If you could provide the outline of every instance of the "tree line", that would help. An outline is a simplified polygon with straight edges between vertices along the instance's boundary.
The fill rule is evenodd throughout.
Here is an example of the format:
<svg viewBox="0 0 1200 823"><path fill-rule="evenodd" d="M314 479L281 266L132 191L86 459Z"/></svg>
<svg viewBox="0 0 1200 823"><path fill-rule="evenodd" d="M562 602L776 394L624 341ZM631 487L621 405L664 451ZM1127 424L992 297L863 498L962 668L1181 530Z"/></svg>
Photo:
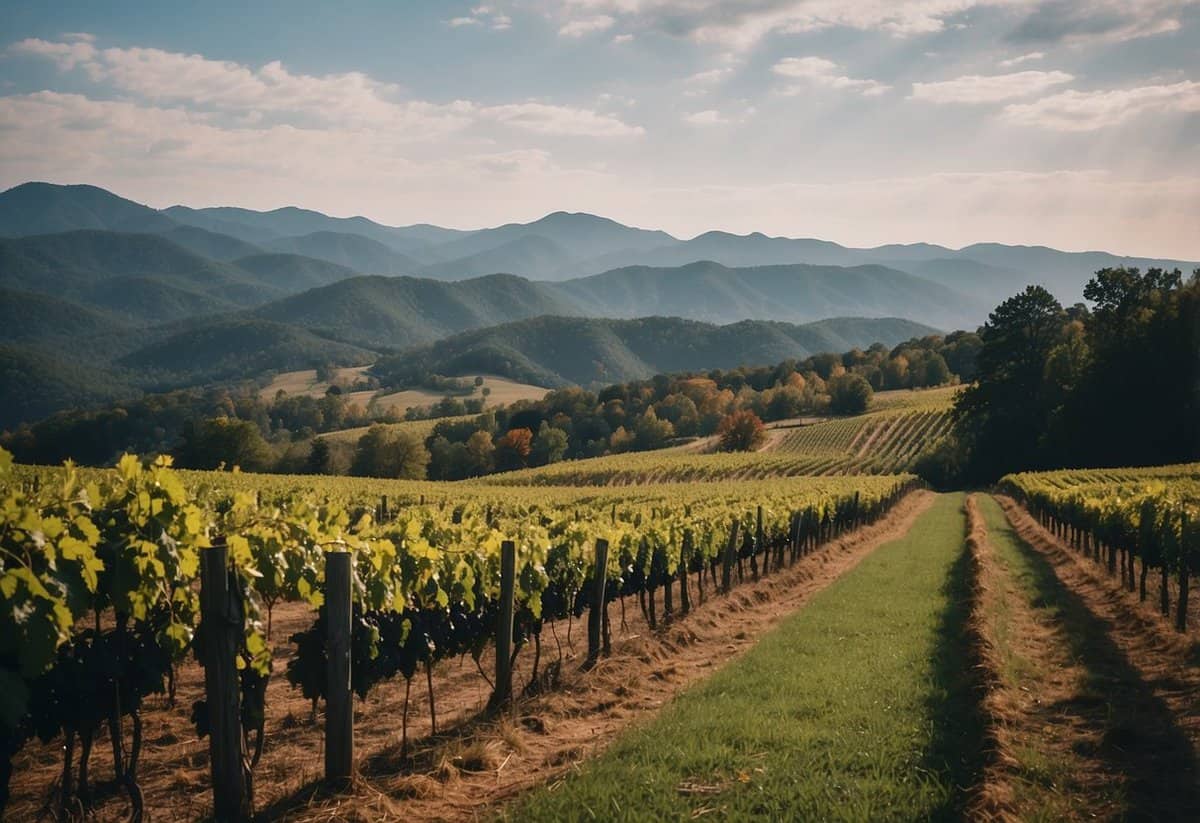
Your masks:
<svg viewBox="0 0 1200 823"><path fill-rule="evenodd" d="M1181 270L1118 268L1099 269L1085 287L1084 296L1091 305L1062 306L1044 287L1033 285L997 306L980 332L976 380L956 399L954 435L918 462L918 472L940 486L989 483L1012 471L1168 464L1200 460L1200 268L1185 280Z"/></svg>

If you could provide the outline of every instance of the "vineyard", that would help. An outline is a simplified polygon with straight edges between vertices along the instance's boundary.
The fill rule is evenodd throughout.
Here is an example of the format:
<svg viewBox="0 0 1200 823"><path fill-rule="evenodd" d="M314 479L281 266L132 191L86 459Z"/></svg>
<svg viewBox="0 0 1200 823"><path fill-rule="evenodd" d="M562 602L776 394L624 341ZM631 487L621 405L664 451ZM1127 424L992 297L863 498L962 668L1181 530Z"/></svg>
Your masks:
<svg viewBox="0 0 1200 823"><path fill-rule="evenodd" d="M165 457L148 464L128 455L112 469L18 466L0 451L0 542L5 568L0 583L0 723L4 806L13 818L77 816L89 808L136 821L168 810L180 770L200 768L204 778L187 778L204 799L196 812L234 820L256 809L287 818L311 798L286 761L323 752L322 786L353 791L348 781L364 763L377 774L420 770L466 781L506 762L490 755L510 735L518 706L563 688L602 708L631 687L570 679L605 670L618 647L644 635L674 655L694 630L716 642L749 643L739 611L810 580L842 539L877 527L916 484L912 475L882 473L946 430L945 409L902 408L808 426L788 433L794 451L724 454L634 453L452 483L175 470ZM1194 631L1199 610L1190 585L1200 566L1200 463L1176 466L1015 474L1002 479L1004 513L1040 551L1053 552L1057 541L1128 601L1126 612L1160 612L1164 631ZM850 588L834 587L807 619L843 625L845 607L890 621L904 608L915 634L886 641L927 665L929 643L958 644L962 632L901 597L890 605L880 586L890 574L912 575L913 598L939 598L948 616L959 607L939 581L962 572L960 499L943 494L888 556ZM530 800L535 819L551 819L612 789L623 767L610 757L568 794ZM968 763L972 685L956 680L941 687ZM953 789L898 794L917 817L960 806ZM822 786L763 779L770 789L822 817ZM708 809L661 781L646 803L668 815ZM931 673L906 680L906 705L929 707ZM707 602L725 615L681 632L672 631ZM826 764L867 793L876 789L856 782L853 751ZM1005 562L1041 569L1007 536ZM888 727L894 747L934 745L907 741L911 722ZM427 797L413 775L393 784L395 794ZM870 655L838 673L862 677L875 666ZM947 787L970 781L963 771L938 772ZM665 745L653 734L638 744L649 754ZM724 695L729 674L713 683L710 701ZM493 721L490 743L471 740ZM1023 635L1003 628L996 643ZM590 711L576 703L561 719ZM796 735L825 734L802 723ZM992 528L1001 508L988 501ZM442 739L448 716L457 731ZM814 642L801 632L789 644ZM846 695L863 694L851 680Z"/></svg>
<svg viewBox="0 0 1200 823"><path fill-rule="evenodd" d="M178 671L192 655L204 668L205 696L189 708L198 733L210 739L216 812L234 817L251 802L253 768L264 750L269 678L283 676L316 706L326 702L326 775L348 777L353 726L348 688L361 698L401 677L406 695L422 667L430 681L430 709L433 713L432 668L441 660L472 657L497 706L511 699L513 666L523 647L534 646L532 682L539 682L543 627L588 617L588 661L598 660L610 645L609 603L635 599L651 629L709 594L727 591L740 580L768 575L850 529L879 518L912 483L908 477L811 478L638 486L627 489L534 489L174 471L164 459L147 467L127 456L112 470L17 468L0 452L3 650L4 786L28 741L65 741L56 804L61 813L92 802L92 749L103 730L111 746L116 782L137 819L147 801L138 783L144 704L155 694L174 702ZM312 624L293 635L294 653L281 656L271 629L274 609L293 602L309 604ZM490 647L497 661L489 676L481 662Z"/></svg>
<svg viewBox="0 0 1200 823"><path fill-rule="evenodd" d="M791 429L776 430L777 438L770 445L771 452L824 458L823 462L815 465L814 474L884 474L905 471L924 450L935 444L951 430L951 415L948 407L872 413L862 417L839 419Z"/></svg>
<svg viewBox="0 0 1200 823"><path fill-rule="evenodd" d="M1012 474L1002 479L1001 486L1012 493L1050 531L1082 554L1105 566L1109 575L1118 575L1122 586L1146 602L1150 574L1157 571L1159 608L1163 616L1169 616L1174 602L1176 629L1185 631L1195 604L1189 594L1190 578L1200 572L1200 463L1144 469L1112 469Z"/></svg>

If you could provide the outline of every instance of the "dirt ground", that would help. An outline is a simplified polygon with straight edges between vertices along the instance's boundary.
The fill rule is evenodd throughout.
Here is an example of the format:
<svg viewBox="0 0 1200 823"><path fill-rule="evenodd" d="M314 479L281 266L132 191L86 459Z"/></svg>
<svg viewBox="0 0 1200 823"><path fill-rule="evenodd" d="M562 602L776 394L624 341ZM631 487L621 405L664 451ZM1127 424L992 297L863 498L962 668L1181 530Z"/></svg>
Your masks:
<svg viewBox="0 0 1200 823"><path fill-rule="evenodd" d="M439 732L432 736L425 676L420 671L412 682L408 724L409 752L402 756L400 737L406 690L403 678L377 686L365 701L356 701L355 728L359 777L349 790L333 795L322 785L323 751L322 718L311 719L311 704L289 686L283 674L292 648L286 638L309 625L313 614L300 604L278 606L274 620L276 669L267 693L267 743L255 775L255 806L260 818L306 821L415 819L426 820L469 820L490 816L499 805L525 789L551 782L608 744L625 728L653 714L679 692L753 645L762 635L880 545L903 534L934 499L928 492L915 492L878 523L841 538L781 572L738 586L724 598L707 581L701 605L694 577L688 582L694 610L651 633L634 599L610 605L614 652L588 673L579 669L586 653L586 626L582 623L549 625L543 633L542 668L557 676L551 688L516 701L511 710L497 717L483 711L491 690L470 659L443 662L432 674ZM187 715L192 702L203 695L202 669L191 663L180 669L176 707L168 707L165 698L151 698L143 714L144 744L138 773L148 821L198 819L210 811L207 741L198 739ZM61 768L61 739L48 745L30 744L16 758L8 820L49 819ZM123 795L101 781L112 779L108 743L101 734L91 760L98 803L91 820L123 820L129 807ZM519 690L529 681L533 650L527 647L518 658L514 682Z"/></svg>
<svg viewBox="0 0 1200 823"><path fill-rule="evenodd" d="M1007 660L985 641L984 664L988 671L984 708L990 717L994 758L981 790L980 819L1021 820L1023 792L1042 793L1041 815L1053 805L1053 819L1200 820L1200 779L1195 756L1200 749L1200 654L1195 631L1182 635L1134 593L1124 592L1104 568L1064 545L1010 498L997 497L1017 535L1045 562L1036 606L1051 598L1060 604L1059 618L1050 624L996 567L985 529L976 529L981 604L1000 596L1008 613ZM1005 686L1001 666L1016 666L1021 673L1017 687Z"/></svg>

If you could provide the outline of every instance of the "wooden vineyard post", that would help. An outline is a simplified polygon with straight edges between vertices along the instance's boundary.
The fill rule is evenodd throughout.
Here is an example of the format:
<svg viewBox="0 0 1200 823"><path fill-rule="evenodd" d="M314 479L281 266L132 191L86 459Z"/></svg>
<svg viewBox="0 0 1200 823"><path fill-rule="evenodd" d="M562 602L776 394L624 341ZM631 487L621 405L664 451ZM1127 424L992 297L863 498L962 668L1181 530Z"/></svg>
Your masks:
<svg viewBox="0 0 1200 823"><path fill-rule="evenodd" d="M690 597L688 589L688 565L689 551L692 537L690 531L685 531L681 541L681 546L678 569L680 592L680 611L684 616L690 612Z"/></svg>
<svg viewBox="0 0 1200 823"><path fill-rule="evenodd" d="M606 593L608 550L608 540L599 537L595 545L594 564L588 620L588 655L585 668L594 666L601 652L603 619L606 608Z"/></svg>
<svg viewBox="0 0 1200 823"><path fill-rule="evenodd" d="M236 656L242 625L229 585L228 551L224 537L217 537L212 547L201 551L201 591L202 635L206 704L209 717L210 763L214 805L214 818L223 821L241 820L249 816L249 793L243 768L243 739L240 714L240 687L236 664Z"/></svg>
<svg viewBox="0 0 1200 823"><path fill-rule="evenodd" d="M763 513L762 506L758 504L757 509L756 536L755 540L756 546L756 552L762 553L762 574L765 578L769 573L770 563L770 551L765 544L763 524Z"/></svg>
<svg viewBox="0 0 1200 823"><path fill-rule="evenodd" d="M352 618L351 595L351 554L347 552L331 552L325 554L326 568L325 603L327 626L327 680L325 742L325 778L330 781L345 782L351 778L353 771L354 750L353 709L351 686L351 628Z"/></svg>
<svg viewBox="0 0 1200 823"><path fill-rule="evenodd" d="M491 703L496 707L510 700L512 687L512 661L511 652L514 616L515 582L515 543L510 540L504 540L501 546L501 590L495 642L496 652L496 679Z"/></svg>
<svg viewBox="0 0 1200 823"><path fill-rule="evenodd" d="M722 593L726 593L730 592L732 567L735 561L735 553L739 530L739 521L733 517L729 539L724 553L722 573Z"/></svg>
<svg viewBox="0 0 1200 823"><path fill-rule="evenodd" d="M1189 577L1191 558L1190 553L1195 547L1188 545L1188 521L1186 512L1180 511L1180 532L1181 538L1179 544L1180 553L1178 575L1178 590L1176 616L1176 630L1180 632L1186 631L1187 625L1187 615L1189 596Z"/></svg>

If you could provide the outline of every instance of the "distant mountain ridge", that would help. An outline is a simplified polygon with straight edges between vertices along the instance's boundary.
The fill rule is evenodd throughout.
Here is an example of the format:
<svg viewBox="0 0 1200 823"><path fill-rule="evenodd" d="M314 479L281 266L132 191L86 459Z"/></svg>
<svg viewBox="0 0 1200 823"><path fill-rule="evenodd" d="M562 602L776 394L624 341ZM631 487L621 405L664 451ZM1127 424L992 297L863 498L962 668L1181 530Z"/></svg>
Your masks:
<svg viewBox="0 0 1200 823"><path fill-rule="evenodd" d="M152 388L255 378L277 370L363 362L398 352L428 368L498 371L535 382L622 379L652 370L713 367L733 360L764 362L928 333L933 329L975 328L998 302L1033 282L1046 284L1063 302L1074 302L1096 268L1120 265L1195 268L1196 263L986 243L955 249L924 243L855 249L827 241L711 231L686 240L583 213L556 212L534 221L467 232L424 224L392 228L361 217L339 218L292 207L263 212L231 207L154 209L93 186L27 183L0 193L0 344L6 369L0 388L23 393L0 406L0 427L63 407L112 400Z"/></svg>

